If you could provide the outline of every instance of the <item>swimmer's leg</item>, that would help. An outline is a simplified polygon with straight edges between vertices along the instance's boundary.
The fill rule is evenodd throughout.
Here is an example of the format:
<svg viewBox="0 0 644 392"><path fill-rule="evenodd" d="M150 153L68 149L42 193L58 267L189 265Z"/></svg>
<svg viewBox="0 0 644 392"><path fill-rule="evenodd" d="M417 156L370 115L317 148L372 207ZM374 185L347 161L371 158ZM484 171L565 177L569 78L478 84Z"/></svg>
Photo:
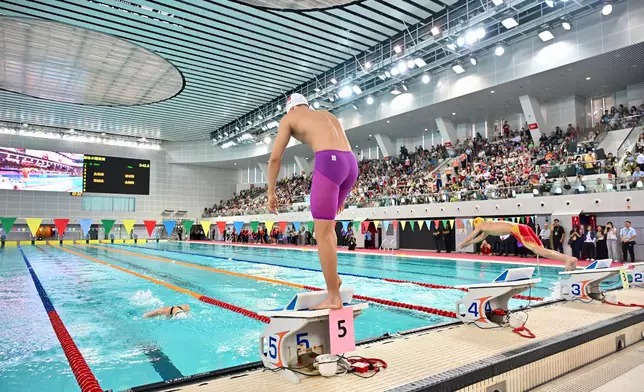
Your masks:
<svg viewBox="0 0 644 392"><path fill-rule="evenodd" d="M546 258L560 261L564 263L567 271L573 271L576 269L577 259L573 257L548 249L544 248L543 246L539 246L535 244L525 244L523 245L537 255Z"/></svg>

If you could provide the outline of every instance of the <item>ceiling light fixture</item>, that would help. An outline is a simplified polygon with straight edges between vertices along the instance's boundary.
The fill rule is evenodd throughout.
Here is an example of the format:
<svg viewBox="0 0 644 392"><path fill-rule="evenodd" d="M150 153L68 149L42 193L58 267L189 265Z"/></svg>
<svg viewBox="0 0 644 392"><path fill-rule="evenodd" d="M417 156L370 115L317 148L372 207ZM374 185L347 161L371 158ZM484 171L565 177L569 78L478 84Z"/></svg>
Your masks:
<svg viewBox="0 0 644 392"><path fill-rule="evenodd" d="M469 30L465 35L465 42L469 45L471 45L475 43L478 39L478 35L477 31L473 30Z"/></svg>
<svg viewBox="0 0 644 392"><path fill-rule="evenodd" d="M277 110L280 111L282 110L282 106L278 104L277 106Z"/></svg>
<svg viewBox="0 0 644 392"><path fill-rule="evenodd" d="M352 88L353 92L357 95L361 94L362 92L361 88L357 85L353 85Z"/></svg>
<svg viewBox="0 0 644 392"><path fill-rule="evenodd" d="M591 77L586 77L586 80L591 80Z"/></svg>
<svg viewBox="0 0 644 392"><path fill-rule="evenodd" d="M519 25L519 24L515 18L510 16L506 18L501 22L506 29L510 29L515 27Z"/></svg>
<svg viewBox="0 0 644 392"><path fill-rule="evenodd" d="M320 107L320 103L317 101L315 101L313 105L315 109L318 109Z"/></svg>
<svg viewBox="0 0 644 392"><path fill-rule="evenodd" d="M400 54L402 52L402 48L398 45L394 46L394 49L395 53Z"/></svg>
<svg viewBox="0 0 644 392"><path fill-rule="evenodd" d="M493 94L496 92L493 90L492 89L490 93Z"/></svg>
<svg viewBox="0 0 644 392"><path fill-rule="evenodd" d="M477 35L477 38L480 40L484 38L486 34L486 31L484 27L482 26L480 26L476 28L475 31Z"/></svg>
<svg viewBox="0 0 644 392"><path fill-rule="evenodd" d="M265 144L270 144L271 142L272 141L270 136L266 136L263 140Z"/></svg>
<svg viewBox="0 0 644 392"><path fill-rule="evenodd" d="M459 36L456 41L457 46L461 47L464 46L465 42L465 39L461 36Z"/></svg>
<svg viewBox="0 0 644 392"><path fill-rule="evenodd" d="M405 72L407 69L407 64L406 66L405 62L400 62L399 64L398 62L397 69L399 73L401 73Z"/></svg>
<svg viewBox="0 0 644 392"><path fill-rule="evenodd" d="M389 71L385 71L384 73L385 77L389 78L390 76L391 78L391 73Z"/></svg>
<svg viewBox="0 0 644 392"><path fill-rule="evenodd" d="M408 90L408 88L406 84L404 83L402 83L402 87L405 92L409 91Z"/></svg>
<svg viewBox="0 0 644 392"><path fill-rule="evenodd" d="M320 92L321 91L320 88L316 87L314 90L316 91L314 92Z"/></svg>
<svg viewBox="0 0 644 392"><path fill-rule="evenodd" d="M563 28L568 31L571 30L572 26L572 25L571 21L569 17L564 17L562 20L562 25L561 23L562 28Z"/></svg>
<svg viewBox="0 0 644 392"><path fill-rule="evenodd" d="M347 86L346 86L339 90L338 94L339 98L346 98L352 95L352 91L351 87Z"/></svg>
<svg viewBox="0 0 644 392"><path fill-rule="evenodd" d="M551 8L553 8L556 4L555 0L545 0L546 5Z"/></svg>
<svg viewBox="0 0 644 392"><path fill-rule="evenodd" d="M505 49L502 45L499 45L495 48L495 52L496 56L502 56L504 54L505 50Z"/></svg>
<svg viewBox="0 0 644 392"><path fill-rule="evenodd" d="M394 95L398 95L402 93L401 92L398 88L399 87L394 86L390 92L390 93Z"/></svg>
<svg viewBox="0 0 644 392"><path fill-rule="evenodd" d="M433 26L431 30L431 34L434 36L438 35L442 32L440 30L437 26Z"/></svg>
<svg viewBox="0 0 644 392"><path fill-rule="evenodd" d="M374 102L374 98L372 96L368 96L370 97L367 97L366 101L368 105L372 105Z"/></svg>
<svg viewBox="0 0 644 392"><path fill-rule="evenodd" d="M365 65L365 69L369 70L370 69L372 68L372 63L370 62L366 62Z"/></svg>
<svg viewBox="0 0 644 392"><path fill-rule="evenodd" d="M602 7L601 12L602 15L607 16L612 13L612 6L609 2Z"/></svg>
<svg viewBox="0 0 644 392"><path fill-rule="evenodd" d="M413 60L415 64L418 68L426 66L428 64L421 58L417 58Z"/></svg>
<svg viewBox="0 0 644 392"><path fill-rule="evenodd" d="M356 110L356 112L359 108L356 104L352 104L352 108Z"/></svg>
<svg viewBox="0 0 644 392"><path fill-rule="evenodd" d="M452 42L451 42L446 45L447 48L453 51L456 50L456 44L455 44Z"/></svg>
<svg viewBox="0 0 644 392"><path fill-rule="evenodd" d="M330 82L335 85L336 83L337 85L337 80L335 78L331 78Z"/></svg>
<svg viewBox="0 0 644 392"><path fill-rule="evenodd" d="M398 75L399 72L397 67L393 67L390 72L392 76L394 76Z"/></svg>
<svg viewBox="0 0 644 392"><path fill-rule="evenodd" d="M471 64L473 65L477 65L478 62L476 58L477 57L471 56L470 59L469 58Z"/></svg>
<svg viewBox="0 0 644 392"><path fill-rule="evenodd" d="M426 74L425 73L422 77L422 81L424 84L428 84L430 81L431 80L430 75Z"/></svg>
<svg viewBox="0 0 644 392"><path fill-rule="evenodd" d="M453 71L457 74L461 74L462 73L466 71L460 63L454 63L452 66Z"/></svg>
<svg viewBox="0 0 644 392"><path fill-rule="evenodd" d="M407 62L407 66L409 69L413 69L415 65L414 61L412 60L408 60Z"/></svg>
<svg viewBox="0 0 644 392"><path fill-rule="evenodd" d="M545 29L538 33L539 38L544 42L550 41L551 40L555 38L551 31L549 29Z"/></svg>
<svg viewBox="0 0 644 392"><path fill-rule="evenodd" d="M495 6L499 6L503 4L505 2L502 0L492 0L492 1Z"/></svg>

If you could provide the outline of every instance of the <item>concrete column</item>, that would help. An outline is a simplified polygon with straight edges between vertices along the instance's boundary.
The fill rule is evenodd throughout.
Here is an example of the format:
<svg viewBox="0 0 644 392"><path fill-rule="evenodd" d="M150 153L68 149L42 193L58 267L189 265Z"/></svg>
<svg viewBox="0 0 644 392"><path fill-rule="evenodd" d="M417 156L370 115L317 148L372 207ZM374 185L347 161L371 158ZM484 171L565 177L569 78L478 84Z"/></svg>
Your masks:
<svg viewBox="0 0 644 392"><path fill-rule="evenodd" d="M304 172L308 174L309 173L311 173L311 166L306 158L298 156L294 156L294 159L299 170Z"/></svg>
<svg viewBox="0 0 644 392"><path fill-rule="evenodd" d="M454 145L456 144L456 140L458 139L457 135L457 131L452 122L448 119L440 117L435 119L437 126L443 140L443 143L450 142Z"/></svg>
<svg viewBox="0 0 644 392"><path fill-rule="evenodd" d="M540 139L542 132L547 132L548 126L543 116L539 102L535 97L525 95L519 97L522 110L531 133L534 142L536 146L540 145L539 139Z"/></svg>
<svg viewBox="0 0 644 392"><path fill-rule="evenodd" d="M395 147L388 136L379 134L374 135L378 145L378 146L383 154L383 157L393 156L397 154Z"/></svg>
<svg viewBox="0 0 644 392"><path fill-rule="evenodd" d="M262 163L258 162L258 166L264 175L265 178L268 179L268 163Z"/></svg>

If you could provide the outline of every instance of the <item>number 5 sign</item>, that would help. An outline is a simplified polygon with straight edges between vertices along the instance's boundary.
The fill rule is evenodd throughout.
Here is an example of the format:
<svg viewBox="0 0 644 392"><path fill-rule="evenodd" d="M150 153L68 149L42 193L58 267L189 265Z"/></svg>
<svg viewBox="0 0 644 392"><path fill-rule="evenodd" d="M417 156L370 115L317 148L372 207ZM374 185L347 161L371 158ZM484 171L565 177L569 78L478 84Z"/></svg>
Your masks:
<svg viewBox="0 0 644 392"><path fill-rule="evenodd" d="M352 306L346 306L341 309L330 311L329 316L330 348L330 353L334 355L349 352L355 350L354 318Z"/></svg>

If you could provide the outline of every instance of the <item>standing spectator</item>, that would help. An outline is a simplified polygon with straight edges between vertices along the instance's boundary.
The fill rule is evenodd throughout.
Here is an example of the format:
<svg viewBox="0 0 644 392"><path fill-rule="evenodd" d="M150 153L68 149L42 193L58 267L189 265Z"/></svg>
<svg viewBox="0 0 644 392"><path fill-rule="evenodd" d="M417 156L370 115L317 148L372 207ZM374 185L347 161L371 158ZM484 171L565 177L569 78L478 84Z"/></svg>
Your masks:
<svg viewBox="0 0 644 392"><path fill-rule="evenodd" d="M584 243L583 246L583 255L587 260L594 261L596 252L595 246L596 238L596 233L592 230L592 226L588 225L585 233L583 236Z"/></svg>
<svg viewBox="0 0 644 392"><path fill-rule="evenodd" d="M596 258L599 260L608 259L608 253L606 235L606 229L600 225L598 225L596 231L596 239L597 237L596 246Z"/></svg>
<svg viewBox="0 0 644 392"><path fill-rule="evenodd" d="M631 221L625 221L625 227L620 230L620 236L622 244L622 248L623 260L624 263L628 262L628 253L631 257L631 262L635 262L634 251L635 239L637 235L636 231L631 225Z"/></svg>
<svg viewBox="0 0 644 392"><path fill-rule="evenodd" d="M640 149L639 153L636 159L636 161L641 171L644 171L644 149ZM642 136L641 134L640 137Z"/></svg>
<svg viewBox="0 0 644 392"><path fill-rule="evenodd" d="M451 226L449 222L448 222L444 225L444 229L441 232L442 237L446 249L446 253L450 253L451 251Z"/></svg>
<svg viewBox="0 0 644 392"><path fill-rule="evenodd" d="M435 225L435 227L433 233L437 249L437 253L440 253L441 251L441 245L442 239L441 232L438 225Z"/></svg>
<svg viewBox="0 0 644 392"><path fill-rule="evenodd" d="M507 138L510 136L510 127L507 120L505 120L503 126L503 133L506 139Z"/></svg>
<svg viewBox="0 0 644 392"><path fill-rule="evenodd" d="M551 231L548 227L547 223L545 223L543 229L537 232L539 232L539 236L542 242L542 243L547 244L550 242L551 232Z"/></svg>
<svg viewBox="0 0 644 392"><path fill-rule="evenodd" d="M365 235L364 241L365 243L365 248L367 249L371 248L372 234L370 230L366 230Z"/></svg>
<svg viewBox="0 0 644 392"><path fill-rule="evenodd" d="M618 241L618 235L617 231L612 222L608 222L605 229L606 237L606 241L608 254L608 258L615 260L619 260Z"/></svg>
<svg viewBox="0 0 644 392"><path fill-rule="evenodd" d="M556 251L563 253L563 245L565 237L565 230L560 224L559 220L555 219L553 222L553 227L551 233L552 235L551 248Z"/></svg>
<svg viewBox="0 0 644 392"><path fill-rule="evenodd" d="M582 241L580 233L578 226L574 226L570 232L570 236L568 244L572 247L572 256L578 259L582 258L580 254L581 252L581 247Z"/></svg>

